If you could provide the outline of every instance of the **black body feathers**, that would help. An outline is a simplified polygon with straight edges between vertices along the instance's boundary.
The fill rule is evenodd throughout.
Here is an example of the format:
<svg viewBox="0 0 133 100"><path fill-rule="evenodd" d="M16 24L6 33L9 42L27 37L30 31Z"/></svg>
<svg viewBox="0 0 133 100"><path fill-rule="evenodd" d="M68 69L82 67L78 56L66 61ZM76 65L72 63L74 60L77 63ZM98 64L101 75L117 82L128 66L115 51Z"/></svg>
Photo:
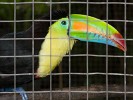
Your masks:
<svg viewBox="0 0 133 100"><path fill-rule="evenodd" d="M35 73L38 66L38 57L33 57L32 54L32 48L33 50L32 45L33 38L32 33L33 35L32 30L33 27L32 26L27 30L22 32L16 33L16 43L15 47L16 47L15 51L16 51L15 55L19 57L16 57L15 60L16 65L14 65L14 39L13 41L14 35L14 33L9 33L1 37L1 39L11 39L9 40L0 40L0 74L14 74L14 67L16 67L15 70L16 70L16 74L29 73L33 73L33 67L35 71ZM50 25L50 21L41 21L39 22L34 22L34 38L36 38L34 41L34 55L38 55L39 51L40 51L41 43L42 43L44 39L38 39L37 41L37 38L44 38L48 31ZM14 85L14 77L13 75L11 76L0 76L0 88L7 87L13 87ZM16 78L16 85L18 86L27 82L31 81L32 79L32 75L17 75ZM61 18L65 17L68 15L66 11L58 10L60 11L53 11L51 14L52 14L51 18L53 19L51 20L57 20ZM50 14L48 14L40 18L42 20L50 20ZM33 63L33 58L34 60L34 68L32 65ZM25 38L23 39L19 39L21 38ZM25 40L27 38L29 39Z"/></svg>

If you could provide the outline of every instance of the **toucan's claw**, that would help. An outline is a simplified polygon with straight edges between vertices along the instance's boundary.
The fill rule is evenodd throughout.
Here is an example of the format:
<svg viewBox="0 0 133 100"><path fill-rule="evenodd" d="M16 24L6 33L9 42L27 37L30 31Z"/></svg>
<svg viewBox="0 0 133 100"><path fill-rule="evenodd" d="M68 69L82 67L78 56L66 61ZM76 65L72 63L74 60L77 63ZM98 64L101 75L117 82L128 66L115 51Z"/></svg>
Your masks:
<svg viewBox="0 0 133 100"><path fill-rule="evenodd" d="M22 98L22 100L28 100L27 94L26 94L24 89L22 87L18 87L17 89L16 87L16 92L20 93L20 94Z"/></svg>
<svg viewBox="0 0 133 100"><path fill-rule="evenodd" d="M20 94L22 98L22 100L28 100L27 94L26 94L24 89L21 87L17 87L15 91L14 88L2 88L1 87L0 92L14 92L14 91L18 93L20 93Z"/></svg>

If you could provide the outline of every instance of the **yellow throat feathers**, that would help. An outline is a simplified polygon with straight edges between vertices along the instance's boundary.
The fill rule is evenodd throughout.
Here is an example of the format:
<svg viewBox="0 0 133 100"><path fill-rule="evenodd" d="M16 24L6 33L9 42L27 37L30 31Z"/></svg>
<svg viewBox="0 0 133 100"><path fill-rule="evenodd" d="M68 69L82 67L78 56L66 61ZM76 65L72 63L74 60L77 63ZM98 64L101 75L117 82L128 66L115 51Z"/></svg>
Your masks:
<svg viewBox="0 0 133 100"><path fill-rule="evenodd" d="M73 39L69 39L68 35L66 34L68 33L61 35L63 34L58 34L53 31L49 31L49 32L45 38L44 42L42 44L41 49L39 53L39 67L37 71L37 76L40 77L44 77L50 74L51 71L55 69L55 68L62 60L63 56L71 50L75 42L75 40Z"/></svg>

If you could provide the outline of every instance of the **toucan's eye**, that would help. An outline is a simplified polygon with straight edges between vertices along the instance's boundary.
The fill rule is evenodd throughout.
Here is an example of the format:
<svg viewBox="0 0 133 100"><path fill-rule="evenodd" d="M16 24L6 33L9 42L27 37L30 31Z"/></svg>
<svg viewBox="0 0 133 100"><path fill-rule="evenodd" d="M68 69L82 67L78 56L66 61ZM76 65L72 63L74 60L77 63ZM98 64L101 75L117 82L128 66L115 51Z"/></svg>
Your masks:
<svg viewBox="0 0 133 100"><path fill-rule="evenodd" d="M66 21L62 21L61 23L62 25L66 25L67 24Z"/></svg>

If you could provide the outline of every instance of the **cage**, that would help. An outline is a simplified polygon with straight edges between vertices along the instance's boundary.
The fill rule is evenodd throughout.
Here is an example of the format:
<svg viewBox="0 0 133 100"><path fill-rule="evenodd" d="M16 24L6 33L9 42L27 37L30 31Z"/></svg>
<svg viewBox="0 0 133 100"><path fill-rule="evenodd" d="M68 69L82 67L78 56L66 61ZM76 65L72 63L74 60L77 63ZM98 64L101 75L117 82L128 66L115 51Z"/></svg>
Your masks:
<svg viewBox="0 0 133 100"><path fill-rule="evenodd" d="M131 0L9 0L1 0L0 3L0 47L8 48L4 50L0 49L0 100L20 100L22 99L18 92L16 92L17 87L23 87L28 97L28 100L113 100L133 100L133 81L132 76L133 78L132 70L133 72L132 63L133 59L132 46L132 41L133 33L132 35L133 17L133 1ZM127 51L123 52L116 48L107 45L88 42L77 41L74 46L63 58L60 64L47 76L43 78L35 78L37 68L38 68L39 51L40 51L42 42L46 39L45 37L50 29L49 27L55 22L62 18L66 17L72 14L83 14L88 16L92 16L100 19L113 26L121 33L123 37L126 42L127 47ZM13 88L13 91L6 91L5 87L6 88ZM28 70L26 66L30 66ZM108 24L106 29L108 31ZM25 81L21 83L24 79Z"/></svg>

